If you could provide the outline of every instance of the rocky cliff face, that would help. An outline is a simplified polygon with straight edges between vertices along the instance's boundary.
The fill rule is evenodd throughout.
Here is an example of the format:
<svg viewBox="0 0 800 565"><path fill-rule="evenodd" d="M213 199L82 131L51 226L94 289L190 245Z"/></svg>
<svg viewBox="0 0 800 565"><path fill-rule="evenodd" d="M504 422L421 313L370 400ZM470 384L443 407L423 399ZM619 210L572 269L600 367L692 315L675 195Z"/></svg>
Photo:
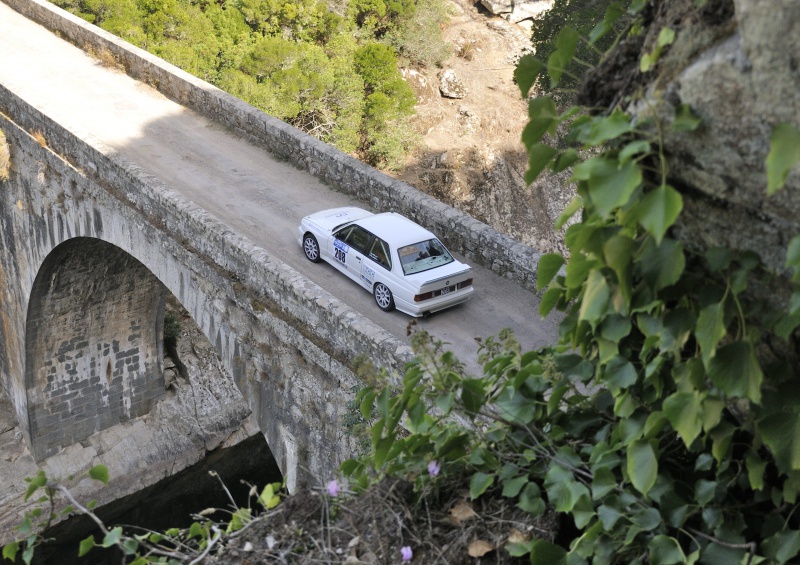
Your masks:
<svg viewBox="0 0 800 565"><path fill-rule="evenodd" d="M710 0L700 9L690 0L657 0L649 7L647 32L639 38L622 43L613 56L584 83L583 101L596 105L633 95L628 110L642 118L654 114L668 120L680 104L687 104L702 121L697 131L669 133L663 143L669 160L669 182L684 195L684 209L676 234L697 252L713 246L755 251L772 270L782 272L787 242L800 231L800 172L797 167L789 176L785 188L774 195L767 196L765 164L773 128L784 122L800 128L800 52L795 48L800 37L800 13L796 0ZM639 71L641 54L652 52L659 31L667 25L676 31L675 43L664 54L656 67L645 74Z"/></svg>

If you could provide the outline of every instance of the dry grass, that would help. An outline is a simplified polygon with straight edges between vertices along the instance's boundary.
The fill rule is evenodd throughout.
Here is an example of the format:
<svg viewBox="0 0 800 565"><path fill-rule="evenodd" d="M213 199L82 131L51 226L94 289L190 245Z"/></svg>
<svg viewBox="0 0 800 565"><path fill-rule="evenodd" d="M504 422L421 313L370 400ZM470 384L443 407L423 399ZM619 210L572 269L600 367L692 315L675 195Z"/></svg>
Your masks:
<svg viewBox="0 0 800 565"><path fill-rule="evenodd" d="M100 47L99 49L95 49L93 45L87 44L84 47L84 51L91 56L96 59L101 66L107 68L112 68L121 70L124 69L123 65L119 62L111 51L105 47Z"/></svg>
<svg viewBox="0 0 800 565"><path fill-rule="evenodd" d="M0 129L0 181L4 181L8 180L10 173L10 150L4 133Z"/></svg>
<svg viewBox="0 0 800 565"><path fill-rule="evenodd" d="M34 139L39 143L41 147L47 147L47 141L43 133L39 130L35 130L31 134Z"/></svg>

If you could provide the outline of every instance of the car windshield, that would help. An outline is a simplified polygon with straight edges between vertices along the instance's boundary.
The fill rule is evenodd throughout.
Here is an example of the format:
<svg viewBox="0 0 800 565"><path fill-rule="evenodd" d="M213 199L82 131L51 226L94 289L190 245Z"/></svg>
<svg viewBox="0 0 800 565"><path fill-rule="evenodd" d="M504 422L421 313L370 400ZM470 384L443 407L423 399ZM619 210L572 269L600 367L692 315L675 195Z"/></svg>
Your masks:
<svg viewBox="0 0 800 565"><path fill-rule="evenodd" d="M402 247L397 250L404 274L407 275L418 273L452 262L454 259L443 245L437 239L431 239L414 244Z"/></svg>

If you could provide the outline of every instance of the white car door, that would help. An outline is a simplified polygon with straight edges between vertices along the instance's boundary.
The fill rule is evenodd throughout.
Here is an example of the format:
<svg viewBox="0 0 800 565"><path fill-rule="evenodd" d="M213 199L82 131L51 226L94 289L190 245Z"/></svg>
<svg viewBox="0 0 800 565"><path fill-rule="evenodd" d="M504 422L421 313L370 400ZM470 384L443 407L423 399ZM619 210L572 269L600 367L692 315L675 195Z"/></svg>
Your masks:
<svg viewBox="0 0 800 565"><path fill-rule="evenodd" d="M333 260L351 278L371 291L375 271L364 264L364 255L374 239L373 235L357 225L351 225L344 228L335 234L333 245Z"/></svg>

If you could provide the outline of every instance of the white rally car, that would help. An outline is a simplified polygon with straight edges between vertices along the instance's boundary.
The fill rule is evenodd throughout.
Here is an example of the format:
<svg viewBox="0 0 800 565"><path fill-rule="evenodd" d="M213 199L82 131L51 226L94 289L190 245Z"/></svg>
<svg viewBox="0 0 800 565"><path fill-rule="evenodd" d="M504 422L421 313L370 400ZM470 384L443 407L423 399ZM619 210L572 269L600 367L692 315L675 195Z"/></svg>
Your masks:
<svg viewBox="0 0 800 565"><path fill-rule="evenodd" d="M299 242L307 258L313 262L326 261L371 292L378 306L386 312L395 308L412 316L423 316L467 301L474 291L471 267L456 260L433 234L405 217L396 213L375 214L357 207L343 207L318 212L305 217L299 227L300 237Z"/></svg>

